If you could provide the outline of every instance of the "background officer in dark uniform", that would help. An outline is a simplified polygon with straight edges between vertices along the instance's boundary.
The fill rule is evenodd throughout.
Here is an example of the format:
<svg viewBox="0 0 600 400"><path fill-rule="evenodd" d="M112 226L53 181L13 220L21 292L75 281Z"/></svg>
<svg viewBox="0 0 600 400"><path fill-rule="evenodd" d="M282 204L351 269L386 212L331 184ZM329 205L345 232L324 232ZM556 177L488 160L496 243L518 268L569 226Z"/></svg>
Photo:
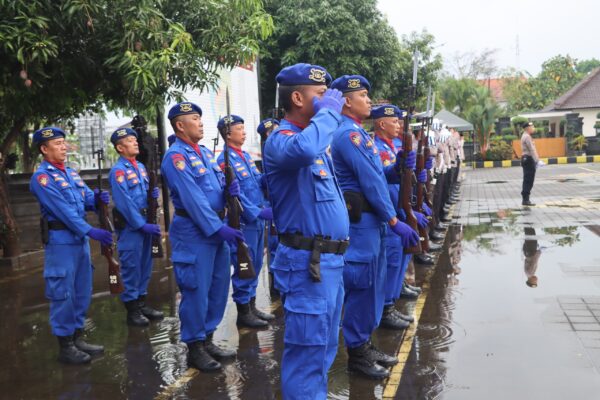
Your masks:
<svg viewBox="0 0 600 400"><path fill-rule="evenodd" d="M46 284L46 296L50 301L50 322L53 334L57 336L60 348L59 361L70 364L80 364L90 362L90 355L102 353L104 347L86 343L82 337L86 313L91 301L92 287L92 268L88 237L99 241L104 245L111 245L113 240L110 232L92 227L86 221L86 211L95 211L95 203L98 198L106 204L110 203L108 192L91 191L81 178L78 173L65 165L67 147L63 130L55 127L46 127L34 132L33 143L37 145L44 159L32 177L30 184L30 189L40 203L42 218L42 237L44 244L44 276Z"/></svg>
<svg viewBox="0 0 600 400"><path fill-rule="evenodd" d="M263 262L264 244L265 220L271 221L273 217L272 210L266 202L261 186L263 175L258 169L249 153L241 149L246 137L243 119L235 114L220 119L217 127L223 139L227 141L229 154L229 162L240 185L242 195L240 198L243 209L242 220L244 225L242 229L246 243L249 247L256 276L252 279L240 279L236 268L233 273L232 278L233 292L232 296L237 308L238 314L237 323L242 326L253 327L262 327L267 326L267 322L276 319L273 314L262 312L256 308L256 289ZM217 159L222 170L225 166L225 159L222 152ZM232 246L232 263L236 265L236 246ZM227 131L229 119L230 132Z"/></svg>
<svg viewBox="0 0 600 400"><path fill-rule="evenodd" d="M281 368L283 399L327 399L327 375L337 352L339 325L343 299L343 254L347 246L348 232L348 217L342 194L334 174L332 161L326 151L331 141L332 135L342 120L340 113L342 106L341 92L326 89L332 78L322 66L306 64L298 64L285 68L277 75L279 97L286 114L279 127L269 137L264 149L264 164L275 220L280 240L272 266L276 289L280 291L285 311L284 353Z"/></svg>
<svg viewBox="0 0 600 400"><path fill-rule="evenodd" d="M147 326L150 320L158 320L163 318L163 313L146 305L145 300L152 271L152 235L160 236L160 227L156 224L147 224L146 215L148 204L147 192L151 190L152 197L159 198L159 187L150 188L148 175L145 166L134 158L139 154L137 134L133 129L123 128L115 131L110 138L120 157L110 171L109 178L115 206L113 210L115 226L118 233L117 247L121 266L121 272L125 290L120 296L127 310L127 321L130 325L139 326Z"/></svg>
<svg viewBox="0 0 600 400"><path fill-rule="evenodd" d="M169 234L175 275L182 297L179 309L181 324L181 338L188 346L188 365L203 371L221 370L221 365L215 358L221 359L235 356L235 352L217 347L212 341L213 335L224 314L230 284L230 252L229 243L233 243L238 239L243 240L243 232L231 228L223 222L225 202L224 193L225 177L212 152L205 147L197 145L204 135L201 108L189 101L174 105L170 110L168 116L177 138L166 153L161 165L161 170L167 181L175 213ZM237 197L240 193L239 184L235 179L230 186L230 194Z"/></svg>

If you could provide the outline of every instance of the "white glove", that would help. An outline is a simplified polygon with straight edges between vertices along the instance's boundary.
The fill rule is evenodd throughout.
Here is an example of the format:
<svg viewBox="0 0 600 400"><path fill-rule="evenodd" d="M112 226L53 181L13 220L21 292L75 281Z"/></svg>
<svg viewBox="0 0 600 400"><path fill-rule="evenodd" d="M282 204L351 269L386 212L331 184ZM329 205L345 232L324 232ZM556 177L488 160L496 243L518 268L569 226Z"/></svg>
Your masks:
<svg viewBox="0 0 600 400"><path fill-rule="evenodd" d="M545 161L539 160L538 161L536 166L538 167L542 167L546 165L544 162Z"/></svg>

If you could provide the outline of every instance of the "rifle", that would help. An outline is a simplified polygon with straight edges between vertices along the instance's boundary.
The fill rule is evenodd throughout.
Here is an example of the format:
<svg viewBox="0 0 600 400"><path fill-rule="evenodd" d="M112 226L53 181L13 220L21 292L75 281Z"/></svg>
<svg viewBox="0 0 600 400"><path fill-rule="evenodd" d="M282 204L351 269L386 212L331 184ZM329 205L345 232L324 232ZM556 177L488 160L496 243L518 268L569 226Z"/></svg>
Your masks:
<svg viewBox="0 0 600 400"><path fill-rule="evenodd" d="M230 102L228 89L226 89L226 100L227 114L226 125L227 131L224 140L225 144L224 151L224 171L226 180L225 189L225 193L227 206L228 224L232 228L240 230L241 226L240 220L243 208L238 198L229 194L229 188L232 182L235 178L234 172L229 161L229 155L227 137L230 133L231 123ZM247 244L242 240L237 239L237 249L236 266L240 279L250 279L255 278L256 274Z"/></svg>
<svg viewBox="0 0 600 400"><path fill-rule="evenodd" d="M424 136L424 119L422 119L421 126L419 133L417 154L416 161L416 169L417 177L424 169L425 165L425 157L423 140ZM427 195L426 190L425 183L421 183L417 181L415 210L418 212L423 213L423 202ZM421 247L423 252L427 252L429 249L428 227L423 228L419 225L418 230L421 240Z"/></svg>
<svg viewBox="0 0 600 400"><path fill-rule="evenodd" d="M423 138L424 142L424 156L426 161L431 157L431 152L429 146L429 139L431 124L433 118L433 114L435 98L435 94L434 92L431 98L431 107L429 101L431 94L431 87L429 87L428 100L427 112L426 127L426 136ZM427 172L427 182L425 185L426 194L425 199L426 204L433 210L433 201L428 194L432 193L431 188L432 183L433 175L429 169Z"/></svg>
<svg viewBox="0 0 600 400"><path fill-rule="evenodd" d="M101 254L106 258L108 265L109 284L110 294L119 294L123 292L124 288L121 276L120 266L114 255L114 244L110 246L101 245ZM99 221L100 228L108 231L112 234L114 231L113 225L108 212L108 206L99 199L96 203L96 207L98 211ZM102 191L102 162L104 159L104 149L100 149L96 151L98 159L98 166L97 185L100 192Z"/></svg>
<svg viewBox="0 0 600 400"><path fill-rule="evenodd" d="M152 198L152 189L158 186L158 165L156 157L159 153L158 148L158 141L153 138L147 131L147 124L143 116L138 115L133 118L131 123L132 127L138 135L138 143L140 148L140 152L136 158L146 166L149 179L149 187L147 193L147 200L148 206L146 219L149 224L158 224L158 210L159 206L158 199ZM163 258L164 254L162 243L162 237L158 236L152 235L152 258Z"/></svg>
<svg viewBox="0 0 600 400"><path fill-rule="evenodd" d="M401 171L401 183L399 197L399 207L406 213L406 223L418 233L418 226L416 218L413 213L411 202L412 196L412 188L414 176L412 169L406 167L406 160L409 151L412 151L412 133L409 126L410 120L410 115L414 110L413 102L416 90L418 59L418 52L416 50L414 56L412 85L409 90L408 111L404 118L403 149L403 156ZM415 246L404 249L405 254L417 254L421 253L421 245L419 241Z"/></svg>

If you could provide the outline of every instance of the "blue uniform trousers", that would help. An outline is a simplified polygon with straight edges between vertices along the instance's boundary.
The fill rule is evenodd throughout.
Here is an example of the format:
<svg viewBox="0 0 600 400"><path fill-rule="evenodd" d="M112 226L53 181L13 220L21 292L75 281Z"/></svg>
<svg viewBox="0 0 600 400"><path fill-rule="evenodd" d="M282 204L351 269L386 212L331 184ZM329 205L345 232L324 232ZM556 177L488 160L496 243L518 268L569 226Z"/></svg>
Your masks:
<svg viewBox="0 0 600 400"><path fill-rule="evenodd" d="M242 230L244 235L245 241L249 248L256 275L253 279L239 279L238 270L234 266L234 271L232 275L233 298L234 302L241 304L248 304L251 298L256 296L256 289L260 272L262 268L264 252L264 239L265 225L264 220L258 219L252 223L244 226ZM237 253L235 249L232 249L232 263L236 266L237 258Z"/></svg>
<svg viewBox="0 0 600 400"><path fill-rule="evenodd" d="M372 219L376 217L364 212L360 223L350 224L350 246L345 258L346 262L344 269L344 286L345 290L344 307L344 315L342 323L342 328L346 346L350 348L358 347L369 340L372 333L379 325L382 315L385 298L385 285L387 270L384 239L386 228L384 224L378 222L374 227Z"/></svg>
<svg viewBox="0 0 600 400"><path fill-rule="evenodd" d="M117 244L117 248L121 265L121 273L125 289L125 291L120 295L121 301L126 302L138 299L139 296L146 295L148 286L152 271L152 259L151 255L152 235L142 233L138 230L131 230L127 228L119 232Z"/></svg>
<svg viewBox="0 0 600 400"><path fill-rule="evenodd" d="M275 288L280 291L285 311L284 351L281 366L281 377L283 398L287 400L303 400L308 399L323 400L327 399L327 375L337 353L340 319L344 293L343 280L343 259L341 255L321 254L320 270L321 274L321 282L313 282L308 271L310 251L296 250L280 244L272 267Z"/></svg>
<svg viewBox="0 0 600 400"><path fill-rule="evenodd" d="M50 302L50 322L53 334L57 336L68 336L73 334L76 329L83 328L87 310L90 304L92 292L92 279L93 267L91 263L89 243L87 237L83 244L49 244L45 246L44 276L46 285L45 293Z"/></svg>
<svg viewBox="0 0 600 400"><path fill-rule="evenodd" d="M402 258L402 265L398 281L397 287L396 298L399 298L401 293L403 284L408 267L409 264L412 256L411 254L405 254Z"/></svg>
<svg viewBox="0 0 600 400"><path fill-rule="evenodd" d="M385 285L385 305L393 305L399 296L406 271L406 267L404 267L404 260L403 249L400 237L392 232L388 232L385 238L386 255L387 263L387 275Z"/></svg>
<svg viewBox="0 0 600 400"><path fill-rule="evenodd" d="M191 225L187 224L181 227L174 221L170 235L172 247L172 258L176 280L182 296L179 308L179 315L181 323L181 340L186 343L190 343L201 340L205 340L207 335L215 331L223 317L227 301L230 279L230 249L228 243L215 240L208 240L193 229L176 229Z"/></svg>
<svg viewBox="0 0 600 400"><path fill-rule="evenodd" d="M275 257L276 250L279 242L277 234L270 234L270 232L268 232L268 237L267 242L268 250L270 254L269 267L269 271ZM267 230L271 228L267 225Z"/></svg>

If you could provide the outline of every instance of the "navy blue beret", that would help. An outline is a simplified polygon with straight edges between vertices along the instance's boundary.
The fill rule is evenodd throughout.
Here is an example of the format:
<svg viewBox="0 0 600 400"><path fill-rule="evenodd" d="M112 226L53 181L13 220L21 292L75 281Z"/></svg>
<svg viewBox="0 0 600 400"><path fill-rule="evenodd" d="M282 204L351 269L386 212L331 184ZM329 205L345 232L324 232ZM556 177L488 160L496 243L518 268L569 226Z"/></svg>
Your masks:
<svg viewBox="0 0 600 400"><path fill-rule="evenodd" d="M119 140L124 138L128 136L133 136L138 137L136 131L130 128L120 128L113 132L110 139L113 145L115 145Z"/></svg>
<svg viewBox="0 0 600 400"><path fill-rule="evenodd" d="M397 108L398 115L397 115L399 119L404 119L404 118L407 114L407 112L408 111Z"/></svg>
<svg viewBox="0 0 600 400"><path fill-rule="evenodd" d="M167 137L167 138L169 146L169 147L173 145L173 142L174 144L176 140L176 136L177 135L173 134Z"/></svg>
<svg viewBox="0 0 600 400"><path fill-rule="evenodd" d="M239 116L235 115L229 115L231 116L226 116L221 118L218 122L217 127L220 130L224 129L229 122L230 125L243 124L244 120Z"/></svg>
<svg viewBox="0 0 600 400"><path fill-rule="evenodd" d="M331 75L321 66L304 63L299 63L294 65L283 68L276 77L276 80L279 85L285 86L308 85L324 85L329 86L332 79Z"/></svg>
<svg viewBox="0 0 600 400"><path fill-rule="evenodd" d="M202 116L202 111L200 107L193 103L189 102L183 102L175 105L170 109L168 115L168 119L171 120L177 116L181 115L192 114L196 113Z"/></svg>
<svg viewBox="0 0 600 400"><path fill-rule="evenodd" d="M399 117L400 110L397 106L389 104L385 104L372 108L370 117L373 119L388 117Z"/></svg>
<svg viewBox="0 0 600 400"><path fill-rule="evenodd" d="M34 144L39 144L51 139L62 138L66 137L66 135L62 129L57 127L44 127L37 130L34 134L32 140Z"/></svg>
<svg viewBox="0 0 600 400"><path fill-rule="evenodd" d="M272 129L274 125L279 125L280 122L276 119L272 118L269 118L262 121L261 122L258 126L257 131L260 135L262 135L266 134L267 130Z"/></svg>
<svg viewBox="0 0 600 400"><path fill-rule="evenodd" d="M339 90L343 93L360 90L366 90L370 92L371 86L367 79L360 75L343 75L332 82L331 88Z"/></svg>

